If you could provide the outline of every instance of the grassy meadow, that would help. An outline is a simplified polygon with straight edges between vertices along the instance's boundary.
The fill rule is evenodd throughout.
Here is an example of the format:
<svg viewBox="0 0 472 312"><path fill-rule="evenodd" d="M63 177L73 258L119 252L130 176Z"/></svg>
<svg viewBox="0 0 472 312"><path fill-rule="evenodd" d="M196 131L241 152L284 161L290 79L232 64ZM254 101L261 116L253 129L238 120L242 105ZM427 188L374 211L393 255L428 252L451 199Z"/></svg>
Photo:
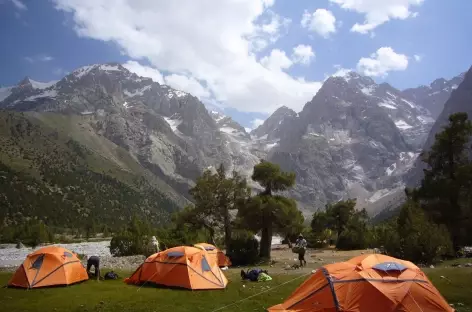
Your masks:
<svg viewBox="0 0 472 312"><path fill-rule="evenodd" d="M217 311L264 311L269 307L283 301L307 277L294 271L273 273L273 281L262 283L241 282L238 269L233 269L225 272L230 282L227 289L214 291L193 291L158 288L149 286L139 287L125 284L122 279L128 276L131 272L119 272L120 279L115 281L89 281L68 287L28 290L0 288L0 305L3 311L67 311L71 312L88 311L131 311L170 311L174 312L193 311L211 312L242 299L266 291L261 294L227 307ZM472 268L453 268L448 266L459 261L447 262L433 269L425 269L426 273L448 302L453 304L457 311L461 312L472 311ZM0 272L0 284L5 285L11 276L11 272Z"/></svg>

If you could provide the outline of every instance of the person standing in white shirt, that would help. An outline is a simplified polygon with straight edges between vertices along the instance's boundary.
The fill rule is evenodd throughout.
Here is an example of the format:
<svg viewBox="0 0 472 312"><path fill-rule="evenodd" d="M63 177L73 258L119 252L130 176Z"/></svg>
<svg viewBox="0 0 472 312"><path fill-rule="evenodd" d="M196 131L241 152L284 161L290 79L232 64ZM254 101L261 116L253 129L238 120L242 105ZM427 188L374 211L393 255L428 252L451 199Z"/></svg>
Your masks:
<svg viewBox="0 0 472 312"><path fill-rule="evenodd" d="M156 237L154 236L152 236L151 243L154 247L156 251L156 253L160 252L159 243Z"/></svg>
<svg viewBox="0 0 472 312"><path fill-rule="evenodd" d="M298 258L300 262L300 265L301 267L306 266L307 263L305 259L305 254L307 245L307 241L304 238L302 234L300 234L296 242L296 246L298 247L298 253L299 257Z"/></svg>

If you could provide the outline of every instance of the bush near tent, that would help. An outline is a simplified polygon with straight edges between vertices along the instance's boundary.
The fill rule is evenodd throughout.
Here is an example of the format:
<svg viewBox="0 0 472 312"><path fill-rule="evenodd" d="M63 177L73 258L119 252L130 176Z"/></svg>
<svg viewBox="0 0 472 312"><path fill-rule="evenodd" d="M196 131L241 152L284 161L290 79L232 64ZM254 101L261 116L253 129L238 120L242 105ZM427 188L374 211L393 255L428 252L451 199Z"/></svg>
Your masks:
<svg viewBox="0 0 472 312"><path fill-rule="evenodd" d="M123 233L119 235L113 237L110 243L110 252L113 256L117 257L137 255L143 255L148 256L152 254L157 250L150 248L150 237L146 236L140 236L134 235L128 232L129 233Z"/></svg>
<svg viewBox="0 0 472 312"><path fill-rule="evenodd" d="M231 260L233 266L246 265L251 265L256 264L259 260L259 243L252 233L243 231L234 233L229 245L227 248L227 255Z"/></svg>
<svg viewBox="0 0 472 312"><path fill-rule="evenodd" d="M220 249L216 248L216 246L206 243L199 243L194 245L194 247L200 248L205 250L211 258L212 256L218 264L219 267L228 267L232 265L231 261Z"/></svg>
<svg viewBox="0 0 472 312"><path fill-rule="evenodd" d="M333 311L392 312L396 311L413 312L450 312L454 311L445 300L423 272L414 263L383 255L375 254L373 255L363 255L344 262L327 265L321 268L292 293L290 297L283 303L269 308L268 312L290 312Z"/></svg>
<svg viewBox="0 0 472 312"><path fill-rule="evenodd" d="M87 280L88 276L86 271L76 254L65 248L54 246L49 246L37 250L27 256L25 260L16 271L8 283L9 287L34 288L56 286L65 286Z"/></svg>
<svg viewBox="0 0 472 312"><path fill-rule="evenodd" d="M225 276L216 263L204 250L195 247L179 246L154 254L147 258L133 274L124 281L129 284L143 284L147 283L173 287L185 288L194 290L215 289L224 289L228 282Z"/></svg>

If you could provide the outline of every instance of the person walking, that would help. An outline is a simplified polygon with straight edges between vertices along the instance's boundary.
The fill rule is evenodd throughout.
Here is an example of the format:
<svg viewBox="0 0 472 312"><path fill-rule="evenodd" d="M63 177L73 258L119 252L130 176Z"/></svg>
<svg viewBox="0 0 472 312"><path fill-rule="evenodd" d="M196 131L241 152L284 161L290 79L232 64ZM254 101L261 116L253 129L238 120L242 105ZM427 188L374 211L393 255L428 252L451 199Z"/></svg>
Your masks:
<svg viewBox="0 0 472 312"><path fill-rule="evenodd" d="M305 259L306 248L307 246L307 242L304 238L302 234L300 234L296 242L296 246L298 249L298 258L300 262L300 265L301 267L306 266L307 263Z"/></svg>
<svg viewBox="0 0 472 312"><path fill-rule="evenodd" d="M95 275L97 280L101 279L100 278L100 259L98 256L94 255L87 257L87 273L90 277L90 270L92 266L94 267Z"/></svg>
<svg viewBox="0 0 472 312"><path fill-rule="evenodd" d="M154 236L152 236L151 241L151 243L155 252L157 253L160 252L159 243L156 237Z"/></svg>

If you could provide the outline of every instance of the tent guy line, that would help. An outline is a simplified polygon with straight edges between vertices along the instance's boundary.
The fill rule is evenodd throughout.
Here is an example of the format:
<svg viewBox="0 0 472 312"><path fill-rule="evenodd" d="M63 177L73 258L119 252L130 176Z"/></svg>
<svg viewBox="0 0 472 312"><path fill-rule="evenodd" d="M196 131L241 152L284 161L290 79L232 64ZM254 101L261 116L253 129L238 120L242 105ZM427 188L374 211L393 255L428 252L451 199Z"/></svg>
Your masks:
<svg viewBox="0 0 472 312"><path fill-rule="evenodd" d="M260 292L242 299L241 299L229 304L213 310L210 312L213 312L220 311L237 304L244 301L252 298L262 294L276 289L282 286L292 282L299 279L310 275L314 273L312 272L302 275L290 280L271 288Z"/></svg>

